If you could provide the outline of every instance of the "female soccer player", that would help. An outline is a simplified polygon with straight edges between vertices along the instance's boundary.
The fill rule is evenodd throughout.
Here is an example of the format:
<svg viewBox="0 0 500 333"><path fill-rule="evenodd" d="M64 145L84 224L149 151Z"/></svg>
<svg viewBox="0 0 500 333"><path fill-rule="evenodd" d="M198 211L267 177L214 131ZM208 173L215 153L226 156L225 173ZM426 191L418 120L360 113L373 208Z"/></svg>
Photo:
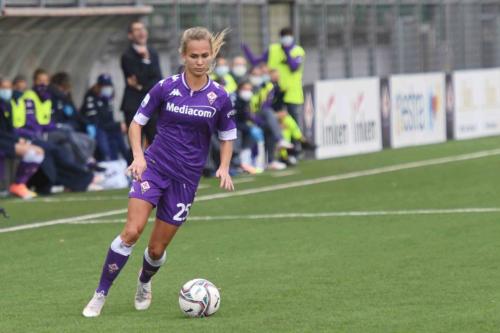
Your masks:
<svg viewBox="0 0 500 333"><path fill-rule="evenodd" d="M234 113L231 102L223 87L211 80L208 76L212 63L223 43L225 31L214 36L206 28L196 27L184 31L179 51L185 66L184 72L160 81L151 89L142 102L129 129L129 137L134 159L129 168L134 180L129 196L127 221L123 231L112 242L105 261L98 286L93 297L83 311L84 317L96 317L100 314L110 287L131 254L133 246L141 235L153 208L157 207L156 218L147 249L144 253L143 264L139 276L135 298L135 309L140 310L147 310L151 302L151 278L167 260L165 250L179 227L187 218L207 156L211 134L216 131L221 142L221 164L215 175L220 178L220 187L230 191L235 189L229 173L229 164L232 153L232 140L236 139L236 126L233 119ZM156 137L150 147L143 153L141 146L141 129L148 121L154 112L159 112Z"/></svg>

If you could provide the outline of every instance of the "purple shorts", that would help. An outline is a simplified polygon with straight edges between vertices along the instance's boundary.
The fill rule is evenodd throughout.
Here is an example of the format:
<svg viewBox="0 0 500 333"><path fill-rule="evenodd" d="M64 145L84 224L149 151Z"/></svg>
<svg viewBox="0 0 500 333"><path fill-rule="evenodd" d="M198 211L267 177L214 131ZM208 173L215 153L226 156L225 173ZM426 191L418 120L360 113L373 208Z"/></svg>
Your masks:
<svg viewBox="0 0 500 333"><path fill-rule="evenodd" d="M190 209L194 199L197 187L186 183L178 182L172 179L158 173L154 167L149 166L142 175L142 181L133 181L128 197L140 199L148 202L157 208L156 217L165 222L173 225L180 226L187 218Z"/></svg>

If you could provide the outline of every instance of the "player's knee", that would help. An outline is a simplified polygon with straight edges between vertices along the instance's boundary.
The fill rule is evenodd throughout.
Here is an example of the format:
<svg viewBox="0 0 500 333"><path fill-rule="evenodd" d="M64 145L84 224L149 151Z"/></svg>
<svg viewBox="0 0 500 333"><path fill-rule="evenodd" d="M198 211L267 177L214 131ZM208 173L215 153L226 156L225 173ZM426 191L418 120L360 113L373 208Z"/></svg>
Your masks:
<svg viewBox="0 0 500 333"><path fill-rule="evenodd" d="M32 148L36 154L40 156L44 156L45 153L43 148L42 148L38 146L32 146Z"/></svg>
<svg viewBox="0 0 500 333"><path fill-rule="evenodd" d="M159 244L148 245L148 253L151 259L156 260L157 260L161 259L164 255L165 251L165 247Z"/></svg>
<svg viewBox="0 0 500 333"><path fill-rule="evenodd" d="M135 226L126 226L123 231L121 235L122 240L126 243L129 244L135 244L139 238L141 234L141 229Z"/></svg>

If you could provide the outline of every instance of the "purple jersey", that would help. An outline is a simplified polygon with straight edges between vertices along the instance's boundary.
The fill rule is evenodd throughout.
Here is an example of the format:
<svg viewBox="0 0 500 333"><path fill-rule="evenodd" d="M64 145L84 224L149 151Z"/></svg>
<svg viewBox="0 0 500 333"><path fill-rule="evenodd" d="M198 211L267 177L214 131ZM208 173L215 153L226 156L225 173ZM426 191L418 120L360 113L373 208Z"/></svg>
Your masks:
<svg viewBox="0 0 500 333"><path fill-rule="evenodd" d="M236 140L236 128L232 103L224 88L217 83L209 79L206 85L198 91L191 91L185 80L185 73L172 76L157 83L144 98L133 120L141 125L145 125L154 112L159 112L157 127L157 133L151 146L146 150L145 155L149 164L156 164L160 172L174 179L193 185L197 185L207 158L211 135L216 131L220 140Z"/></svg>

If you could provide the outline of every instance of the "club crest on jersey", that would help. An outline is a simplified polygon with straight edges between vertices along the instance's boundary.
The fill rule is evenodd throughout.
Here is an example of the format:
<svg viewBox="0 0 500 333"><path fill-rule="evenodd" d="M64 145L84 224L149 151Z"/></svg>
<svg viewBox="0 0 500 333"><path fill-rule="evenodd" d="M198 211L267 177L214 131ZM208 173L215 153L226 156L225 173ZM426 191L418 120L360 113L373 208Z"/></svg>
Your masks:
<svg viewBox="0 0 500 333"><path fill-rule="evenodd" d="M182 97L182 95L179 90L180 89L174 89L170 92L169 96L175 96Z"/></svg>
<svg viewBox="0 0 500 333"><path fill-rule="evenodd" d="M208 100L211 106L213 104L217 97L217 95L212 91L207 94L207 96Z"/></svg>
<svg viewBox="0 0 500 333"><path fill-rule="evenodd" d="M141 183L141 193L143 194L150 189L150 185L149 185L148 181L145 181Z"/></svg>
<svg viewBox="0 0 500 333"><path fill-rule="evenodd" d="M118 272L119 266L115 263L111 264L108 265L108 270L110 274L112 274L116 272L117 270Z"/></svg>

